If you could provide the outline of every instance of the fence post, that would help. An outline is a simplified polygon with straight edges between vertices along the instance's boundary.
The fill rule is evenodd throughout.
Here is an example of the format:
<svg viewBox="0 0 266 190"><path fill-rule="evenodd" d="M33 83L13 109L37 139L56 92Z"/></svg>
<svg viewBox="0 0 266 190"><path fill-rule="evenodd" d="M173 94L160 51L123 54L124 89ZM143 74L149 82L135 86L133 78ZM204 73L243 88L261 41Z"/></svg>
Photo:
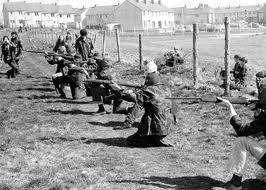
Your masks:
<svg viewBox="0 0 266 190"><path fill-rule="evenodd" d="M95 47L97 38L97 34L95 32L94 39L94 43L93 44L95 49Z"/></svg>
<svg viewBox="0 0 266 190"><path fill-rule="evenodd" d="M141 71L143 68L143 62L142 47L142 36L143 35L139 34L139 53L140 67L139 67Z"/></svg>
<svg viewBox="0 0 266 190"><path fill-rule="evenodd" d="M104 29L103 38L103 44L102 55L104 58L105 53L106 43L106 32Z"/></svg>
<svg viewBox="0 0 266 190"><path fill-rule="evenodd" d="M115 31L116 35L117 48L118 58L118 62L122 61L121 60L120 53L120 42L119 31L116 27Z"/></svg>
<svg viewBox="0 0 266 190"><path fill-rule="evenodd" d="M225 55L224 59L225 65L225 78L226 76L225 83L225 90L224 95L226 96L230 96L230 19L227 17L226 16L224 20L225 30Z"/></svg>
<svg viewBox="0 0 266 190"><path fill-rule="evenodd" d="M193 24L193 83L196 88L198 84L198 47L197 38L198 30L198 26L197 24Z"/></svg>

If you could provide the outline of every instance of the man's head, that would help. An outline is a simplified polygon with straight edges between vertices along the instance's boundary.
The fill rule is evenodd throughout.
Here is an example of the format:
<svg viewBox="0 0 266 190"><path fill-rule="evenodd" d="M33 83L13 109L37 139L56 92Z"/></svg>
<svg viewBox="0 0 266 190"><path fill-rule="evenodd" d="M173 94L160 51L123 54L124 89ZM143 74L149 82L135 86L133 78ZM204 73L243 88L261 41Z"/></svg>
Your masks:
<svg viewBox="0 0 266 190"><path fill-rule="evenodd" d="M16 39L18 36L17 32L16 31L12 31L14 32L11 32L11 37L12 39Z"/></svg>
<svg viewBox="0 0 266 190"><path fill-rule="evenodd" d="M75 48L71 47L68 49L68 55L73 56L77 55L76 54L76 52Z"/></svg>
<svg viewBox="0 0 266 190"><path fill-rule="evenodd" d="M64 46L60 46L57 51L58 54L66 54L67 50L66 52L66 47Z"/></svg>
<svg viewBox="0 0 266 190"><path fill-rule="evenodd" d="M266 76L266 71L261 71L257 73L256 76L256 84L258 89L259 89L261 85L263 80Z"/></svg>
<svg viewBox="0 0 266 190"><path fill-rule="evenodd" d="M157 72L157 65L153 62L155 61L150 61L146 64L146 68L147 74L148 74L152 73Z"/></svg>
<svg viewBox="0 0 266 190"><path fill-rule="evenodd" d="M241 57L240 56L239 61L244 64L248 63L248 61L245 57Z"/></svg>
<svg viewBox="0 0 266 190"><path fill-rule="evenodd" d="M4 44L8 44L9 43L9 39L8 36L4 36L2 41L3 41Z"/></svg>
<svg viewBox="0 0 266 190"><path fill-rule="evenodd" d="M235 62L238 62L240 57L240 56L236 54L234 57Z"/></svg>
<svg viewBox="0 0 266 190"><path fill-rule="evenodd" d="M85 29L81 29L80 31L80 35L84 40L87 36L87 30Z"/></svg>

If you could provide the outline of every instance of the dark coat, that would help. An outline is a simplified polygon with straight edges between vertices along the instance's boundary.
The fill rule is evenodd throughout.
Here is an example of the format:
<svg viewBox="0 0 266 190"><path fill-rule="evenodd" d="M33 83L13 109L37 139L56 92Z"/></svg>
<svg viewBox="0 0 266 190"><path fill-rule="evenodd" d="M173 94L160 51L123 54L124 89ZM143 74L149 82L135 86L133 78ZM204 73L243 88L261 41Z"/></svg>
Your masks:
<svg viewBox="0 0 266 190"><path fill-rule="evenodd" d="M22 54L22 49L23 49L21 41L19 38L13 39L11 37L11 59L14 60L19 60L19 59Z"/></svg>
<svg viewBox="0 0 266 190"><path fill-rule="evenodd" d="M75 46L77 53L80 54L83 60L86 61L90 58L91 58L92 54L92 49L93 51L94 47L90 38L86 39L88 40L83 40L82 37L79 37L76 41Z"/></svg>
<svg viewBox="0 0 266 190"><path fill-rule="evenodd" d="M237 82L243 85L245 85L247 78L246 80L247 76L247 67L245 63L241 63L237 62L234 67L233 71L233 75L235 79L236 84Z"/></svg>
<svg viewBox="0 0 266 190"><path fill-rule="evenodd" d="M11 60L11 56L10 45L8 44L3 44L2 43L1 48L3 59L4 62L7 63Z"/></svg>
<svg viewBox="0 0 266 190"><path fill-rule="evenodd" d="M248 136L255 135L262 132L266 138L266 113L264 110L259 116L258 118L249 123L243 123L239 116L234 116L232 117L230 122L231 124L234 128L238 136ZM259 165L265 169L266 169L266 153L258 163Z"/></svg>
<svg viewBox="0 0 266 190"><path fill-rule="evenodd" d="M145 112L143 116L142 117L140 125L139 125L137 133L141 136L147 136L151 135L158 136L166 136L170 127L171 123L171 101L170 101L164 98L169 97L171 97L171 92L169 88L165 85L155 85L151 86L148 86L136 93L136 98L137 102L140 106L144 107Z"/></svg>

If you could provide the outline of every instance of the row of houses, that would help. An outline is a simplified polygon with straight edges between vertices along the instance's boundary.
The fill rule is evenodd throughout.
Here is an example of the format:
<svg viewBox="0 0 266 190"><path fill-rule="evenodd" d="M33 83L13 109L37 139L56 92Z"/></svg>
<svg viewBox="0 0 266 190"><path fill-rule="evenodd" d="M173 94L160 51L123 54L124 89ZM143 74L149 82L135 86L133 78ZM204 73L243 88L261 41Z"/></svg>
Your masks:
<svg viewBox="0 0 266 190"><path fill-rule="evenodd" d="M248 6L240 6L240 5L236 7L224 7L212 8L210 7L206 4L199 4L199 6L195 8L187 8L186 6L182 7L174 8L173 9L175 13L175 24L185 24L202 23L211 23L219 24L223 23L224 19L224 17L229 17L231 21L231 22L235 22L239 21L244 20L247 22L252 22L263 23L265 19L264 18L264 7L260 5Z"/></svg>
<svg viewBox="0 0 266 190"><path fill-rule="evenodd" d="M125 31L161 30L166 31L167 29L172 30L176 25L183 24L188 25L194 23L222 23L225 16L229 17L233 23L240 20L244 20L250 22L255 22L264 23L266 16L266 5L247 6L212 8L205 4L199 4L199 6L195 8L180 7L171 9L162 4L161 0L125 0L122 4L106 6L96 6L89 8L73 8L68 5L47 4L37 3L26 3L25 1L17 2L11 2L8 0L3 6L4 23L5 27L16 27L20 26L37 27L69 27L82 28L86 26L102 26L110 24L118 25Z"/></svg>
<svg viewBox="0 0 266 190"><path fill-rule="evenodd" d="M15 2L9 2L4 3L3 7L4 23L5 27L16 27L20 26L39 27L72 27L81 28L85 26L98 25L104 25L112 23L116 23L120 25L121 29L126 31L133 30L163 29L174 28L174 11L161 3L161 0L126 0L121 4L109 6L95 6L88 9L85 8L81 9L73 8L68 5L47 4L37 3Z"/></svg>

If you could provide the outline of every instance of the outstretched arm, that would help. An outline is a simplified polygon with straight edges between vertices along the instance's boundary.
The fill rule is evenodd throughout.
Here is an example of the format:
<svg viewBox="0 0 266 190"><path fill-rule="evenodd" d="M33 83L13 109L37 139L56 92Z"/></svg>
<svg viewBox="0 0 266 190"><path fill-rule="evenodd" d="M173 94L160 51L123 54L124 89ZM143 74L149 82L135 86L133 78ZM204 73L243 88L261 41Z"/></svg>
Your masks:
<svg viewBox="0 0 266 190"><path fill-rule="evenodd" d="M220 97L217 97L217 99L223 102L229 107L230 111L231 118L232 117L237 115L237 114L232 104L227 100Z"/></svg>

